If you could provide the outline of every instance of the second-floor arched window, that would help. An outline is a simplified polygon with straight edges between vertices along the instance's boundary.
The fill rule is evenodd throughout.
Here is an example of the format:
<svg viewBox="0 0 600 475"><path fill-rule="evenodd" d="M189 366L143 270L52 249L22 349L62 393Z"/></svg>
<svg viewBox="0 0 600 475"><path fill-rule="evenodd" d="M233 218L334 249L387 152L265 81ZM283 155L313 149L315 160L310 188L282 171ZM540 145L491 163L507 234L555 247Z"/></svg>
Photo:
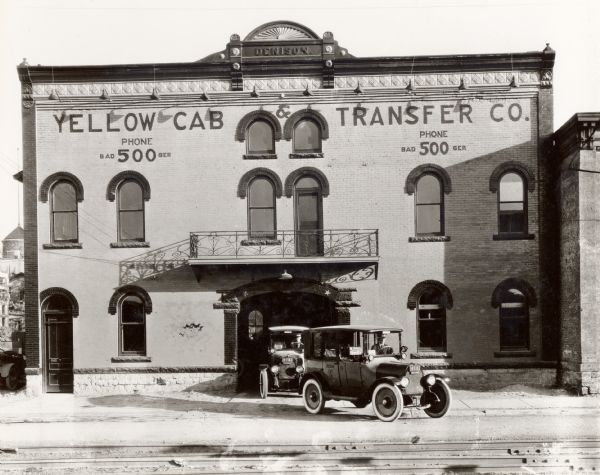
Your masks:
<svg viewBox="0 0 600 475"><path fill-rule="evenodd" d="M416 182L415 205L415 232L416 236L437 235L444 235L444 195L441 181L434 173L426 173L420 176Z"/></svg>
<svg viewBox="0 0 600 475"><path fill-rule="evenodd" d="M294 128L293 137L293 151L296 153L319 153L322 151L321 140L321 129L315 121L311 119L303 119L298 121Z"/></svg>
<svg viewBox="0 0 600 475"><path fill-rule="evenodd" d="M258 239L263 238L272 239L276 239L276 218L275 189L271 180L264 176L258 176L250 182L248 189L248 227L250 239Z"/></svg>
<svg viewBox="0 0 600 475"><path fill-rule="evenodd" d="M268 121L261 119L257 119L250 123L247 129L247 135L246 139L247 147L247 155L254 155L275 154L275 145L273 128Z"/></svg>
<svg viewBox="0 0 600 475"><path fill-rule="evenodd" d="M509 171L502 175L499 182L498 197L498 230L499 234L523 234L527 232L527 207L524 178L515 171Z"/></svg>
<svg viewBox="0 0 600 475"><path fill-rule="evenodd" d="M135 179L127 179L119 184L117 191L118 223L118 237L119 241L145 241L145 230L144 201L142 187Z"/></svg>
<svg viewBox="0 0 600 475"><path fill-rule="evenodd" d="M67 242L78 242L78 209L75 186L70 182L66 180L60 180L51 187L50 198L51 220L51 230L52 242L56 243Z"/></svg>

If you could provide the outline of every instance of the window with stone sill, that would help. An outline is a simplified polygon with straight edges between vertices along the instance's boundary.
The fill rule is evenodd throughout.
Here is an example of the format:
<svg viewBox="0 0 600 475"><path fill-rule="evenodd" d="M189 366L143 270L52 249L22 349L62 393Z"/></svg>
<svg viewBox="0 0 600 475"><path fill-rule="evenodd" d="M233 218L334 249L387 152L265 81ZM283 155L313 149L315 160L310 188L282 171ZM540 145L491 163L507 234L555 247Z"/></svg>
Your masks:
<svg viewBox="0 0 600 475"><path fill-rule="evenodd" d="M425 173L416 181L415 200L415 235L417 238L422 237L444 237L444 195L442 183L438 176L432 173Z"/></svg>
<svg viewBox="0 0 600 475"><path fill-rule="evenodd" d="M129 294L124 296L121 301L119 307L119 356L146 356L146 317L143 300L136 295Z"/></svg>
<svg viewBox="0 0 600 475"><path fill-rule="evenodd" d="M426 353L437 352L446 353L446 311L445 298L441 290L434 287L428 287L423 291L419 297L417 305L417 353Z"/></svg>
<svg viewBox="0 0 600 475"><path fill-rule="evenodd" d="M529 351L529 309L526 296L519 290L515 288L510 288L502 291L500 298L499 312L500 322L500 352L510 352Z"/></svg>
<svg viewBox="0 0 600 475"><path fill-rule="evenodd" d="M321 129L315 121L311 119L304 119L297 122L294 128L293 137L293 150L294 154L302 155L307 154L320 154L322 151L322 146Z"/></svg>
<svg viewBox="0 0 600 475"><path fill-rule="evenodd" d="M71 248L73 244L78 244L78 207L75 186L70 182L66 180L60 180L51 187L50 194L51 226L51 241L53 245L60 248L64 244L66 248Z"/></svg>
<svg viewBox="0 0 600 475"><path fill-rule="evenodd" d="M248 234L249 240L263 239L272 240L276 240L276 207L275 188L273 183L268 177L262 176L258 176L250 182L248 189Z"/></svg>
<svg viewBox="0 0 600 475"><path fill-rule="evenodd" d="M142 186L134 179L126 179L118 186L117 195L118 219L118 243L125 243L138 242L143 243L145 240L145 215L144 202Z"/></svg>
<svg viewBox="0 0 600 475"><path fill-rule="evenodd" d="M268 121L261 119L257 119L250 123L246 132L247 156L267 156L275 154L275 148L274 131L272 126Z"/></svg>

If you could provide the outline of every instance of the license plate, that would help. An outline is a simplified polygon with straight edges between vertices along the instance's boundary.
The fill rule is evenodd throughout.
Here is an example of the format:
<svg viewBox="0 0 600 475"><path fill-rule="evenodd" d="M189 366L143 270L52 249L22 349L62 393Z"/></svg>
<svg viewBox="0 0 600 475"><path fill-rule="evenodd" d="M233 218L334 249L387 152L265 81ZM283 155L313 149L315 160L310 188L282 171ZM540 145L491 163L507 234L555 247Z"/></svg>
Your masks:
<svg viewBox="0 0 600 475"><path fill-rule="evenodd" d="M293 358L289 357L285 357L283 358L282 359L282 364L289 365L293 363Z"/></svg>
<svg viewBox="0 0 600 475"><path fill-rule="evenodd" d="M409 368L408 368L410 373L415 374L413 373L418 373L420 370L420 366L417 364L409 364Z"/></svg>

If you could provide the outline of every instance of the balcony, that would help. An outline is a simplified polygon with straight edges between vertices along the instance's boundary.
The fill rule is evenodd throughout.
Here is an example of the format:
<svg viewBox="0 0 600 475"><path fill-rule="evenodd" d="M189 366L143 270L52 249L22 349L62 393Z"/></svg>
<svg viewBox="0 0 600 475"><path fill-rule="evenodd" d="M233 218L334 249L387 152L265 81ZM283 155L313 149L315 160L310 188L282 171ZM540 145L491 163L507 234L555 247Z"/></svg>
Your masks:
<svg viewBox="0 0 600 475"><path fill-rule="evenodd" d="M378 261L378 229L337 229L333 230L302 231L282 230L271 236L250 239L246 231L214 231L190 233L189 264L193 265L238 264L259 263L263 264L292 263L315 263L320 262L343 263L373 263Z"/></svg>

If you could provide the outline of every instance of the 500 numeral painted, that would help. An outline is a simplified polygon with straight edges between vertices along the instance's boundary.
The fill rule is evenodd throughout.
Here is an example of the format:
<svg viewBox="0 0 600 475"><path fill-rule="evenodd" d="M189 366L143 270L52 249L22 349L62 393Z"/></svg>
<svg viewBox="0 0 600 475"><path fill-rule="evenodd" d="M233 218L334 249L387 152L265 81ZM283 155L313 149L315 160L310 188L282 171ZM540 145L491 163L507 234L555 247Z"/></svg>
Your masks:
<svg viewBox="0 0 600 475"><path fill-rule="evenodd" d="M131 157L135 162L139 162L146 158L150 163L156 159L157 155L156 150L149 148L145 150L145 152L141 149L133 149L130 156L130 149L118 149L118 162L126 162Z"/></svg>

